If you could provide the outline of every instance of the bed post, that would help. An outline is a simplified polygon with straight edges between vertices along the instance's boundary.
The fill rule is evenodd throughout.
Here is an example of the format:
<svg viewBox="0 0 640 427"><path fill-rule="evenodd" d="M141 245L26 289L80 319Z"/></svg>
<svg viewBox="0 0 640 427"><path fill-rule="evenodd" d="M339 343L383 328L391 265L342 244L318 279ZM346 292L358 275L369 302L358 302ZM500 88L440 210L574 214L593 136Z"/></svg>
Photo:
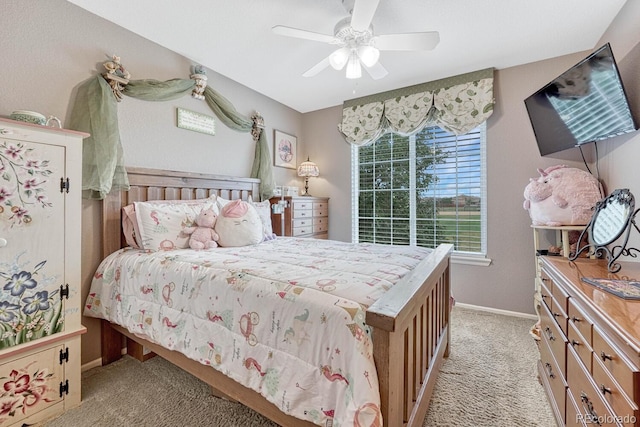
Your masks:
<svg viewBox="0 0 640 427"><path fill-rule="evenodd" d="M422 426L443 358L447 356L449 351L450 288L449 284L450 254L453 249L453 245L448 244L437 247L430 256L421 262L413 272L399 281L382 297L369 307L366 314L366 323L372 328L374 356L378 374L381 402L381 409L385 426Z"/></svg>
<svg viewBox="0 0 640 427"><path fill-rule="evenodd" d="M103 199L102 204L103 225L102 226L102 254L103 258L121 248L122 233L121 232L121 206L123 206L122 199L123 195L120 190L113 190ZM106 365L115 361L121 358L123 345L123 336L112 328L110 322L103 320L101 322L101 345L102 365Z"/></svg>

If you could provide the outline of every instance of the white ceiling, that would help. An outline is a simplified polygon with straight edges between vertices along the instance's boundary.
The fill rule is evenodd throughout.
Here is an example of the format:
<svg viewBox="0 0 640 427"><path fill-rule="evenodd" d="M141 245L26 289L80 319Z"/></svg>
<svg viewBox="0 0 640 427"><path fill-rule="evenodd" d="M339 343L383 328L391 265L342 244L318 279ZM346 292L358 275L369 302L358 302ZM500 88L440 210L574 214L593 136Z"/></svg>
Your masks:
<svg viewBox="0 0 640 427"><path fill-rule="evenodd" d="M301 75L332 52L335 46L319 42L281 36L272 33L271 28L277 24L332 35L336 22L349 16L341 0L86 0L67 0L72 3L165 47L302 113L339 105L345 100L491 67L499 69L587 50L593 49L626 0L482 0L381 0L372 22L374 34L439 31L440 43L434 50L409 52L383 51L379 61L390 72L382 80L373 80L364 71L361 79L346 80L344 72L327 68L315 77L306 78ZM132 76L132 78L152 78L152 76Z"/></svg>

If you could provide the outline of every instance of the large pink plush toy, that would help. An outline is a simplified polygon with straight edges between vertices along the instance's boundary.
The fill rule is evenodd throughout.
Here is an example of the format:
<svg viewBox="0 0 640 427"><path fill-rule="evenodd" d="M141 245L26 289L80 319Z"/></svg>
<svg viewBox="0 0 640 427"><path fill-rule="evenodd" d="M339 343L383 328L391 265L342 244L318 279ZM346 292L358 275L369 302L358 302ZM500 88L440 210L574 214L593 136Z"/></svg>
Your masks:
<svg viewBox="0 0 640 427"><path fill-rule="evenodd" d="M219 238L218 234L213 230L216 223L217 216L213 209L203 209L198 215L195 220L197 226L191 227L185 227L182 231L186 234L190 234L189 245L191 249L209 249L218 247L217 241Z"/></svg>
<svg viewBox="0 0 640 427"><path fill-rule="evenodd" d="M550 167L544 170L538 169L540 178L531 178L524 191L524 202L523 207L528 211L534 225L554 226L569 225L587 225L593 213L593 208L599 200L603 198L601 184L593 175L580 169L560 165Z"/></svg>

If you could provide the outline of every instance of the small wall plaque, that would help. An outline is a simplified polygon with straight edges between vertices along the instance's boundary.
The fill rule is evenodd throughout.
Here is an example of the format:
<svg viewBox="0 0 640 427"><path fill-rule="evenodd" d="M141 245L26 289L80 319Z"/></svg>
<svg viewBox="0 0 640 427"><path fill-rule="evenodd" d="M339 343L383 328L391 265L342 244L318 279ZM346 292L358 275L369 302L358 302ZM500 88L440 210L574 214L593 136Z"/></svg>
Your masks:
<svg viewBox="0 0 640 427"><path fill-rule="evenodd" d="M211 135L215 135L215 126L214 117L181 108L177 108L177 127Z"/></svg>

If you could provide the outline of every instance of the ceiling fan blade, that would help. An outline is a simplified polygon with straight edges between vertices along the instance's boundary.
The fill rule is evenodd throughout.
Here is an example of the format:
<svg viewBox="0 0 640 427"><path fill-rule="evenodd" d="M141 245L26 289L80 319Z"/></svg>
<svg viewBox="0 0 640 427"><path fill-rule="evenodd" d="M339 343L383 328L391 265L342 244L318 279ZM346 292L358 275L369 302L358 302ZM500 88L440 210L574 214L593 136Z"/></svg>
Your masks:
<svg viewBox="0 0 640 427"><path fill-rule="evenodd" d="M439 33L435 31L431 32L424 32L412 33L394 34L380 35L373 38L375 47L381 50L399 50L403 51L422 50L430 50L436 47L440 40Z"/></svg>
<svg viewBox="0 0 640 427"><path fill-rule="evenodd" d="M355 0L351 21L351 27L355 30L361 32L369 29L372 20L378 6L380 0Z"/></svg>
<svg viewBox="0 0 640 427"><path fill-rule="evenodd" d="M376 62L373 66L369 67L365 66L363 67L374 80L376 80L384 78L388 73L388 71L379 63L381 62Z"/></svg>
<svg viewBox="0 0 640 427"><path fill-rule="evenodd" d="M295 28L278 25L271 28L275 34L292 37L334 44L339 41L333 36L314 32Z"/></svg>
<svg viewBox="0 0 640 427"><path fill-rule="evenodd" d="M303 74L303 77L313 77L326 68L330 65L329 58L328 56L321 61L317 64L308 70Z"/></svg>

